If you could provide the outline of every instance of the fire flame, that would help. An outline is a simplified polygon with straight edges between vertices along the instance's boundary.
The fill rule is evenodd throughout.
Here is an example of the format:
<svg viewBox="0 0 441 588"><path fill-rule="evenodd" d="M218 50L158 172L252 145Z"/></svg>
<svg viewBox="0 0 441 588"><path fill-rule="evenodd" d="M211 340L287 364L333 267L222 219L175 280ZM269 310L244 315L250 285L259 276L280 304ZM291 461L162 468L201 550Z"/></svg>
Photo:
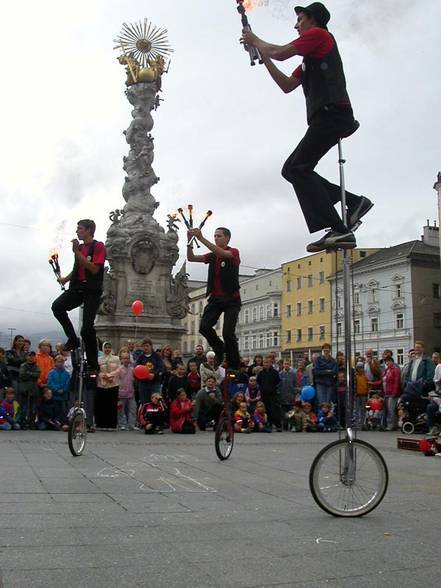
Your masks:
<svg viewBox="0 0 441 588"><path fill-rule="evenodd" d="M246 12L249 12L258 7L268 4L268 0L243 0L243 5L244 7Z"/></svg>
<svg viewBox="0 0 441 588"><path fill-rule="evenodd" d="M49 262L50 262L58 258L58 251L54 248L49 251Z"/></svg>

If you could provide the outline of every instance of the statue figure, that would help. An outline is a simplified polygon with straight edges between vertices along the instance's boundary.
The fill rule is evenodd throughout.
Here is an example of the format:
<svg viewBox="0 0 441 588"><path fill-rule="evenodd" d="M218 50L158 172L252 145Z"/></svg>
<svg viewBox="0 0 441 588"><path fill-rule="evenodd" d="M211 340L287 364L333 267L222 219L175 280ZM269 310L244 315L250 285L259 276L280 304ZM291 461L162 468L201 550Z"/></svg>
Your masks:
<svg viewBox="0 0 441 588"><path fill-rule="evenodd" d="M179 220L175 215L168 214L167 217L167 226L169 231L173 231L177 232L179 228L177 224L176 223L180 222L180 218Z"/></svg>
<svg viewBox="0 0 441 588"><path fill-rule="evenodd" d="M157 82L157 89L160 90L160 79L165 70L165 59L160 55L148 60L148 67L142 67L136 58L131 54L122 53L117 59L121 65L126 65L126 71L127 77L126 82L126 86L130 86L134 84L143 83Z"/></svg>
<svg viewBox="0 0 441 588"><path fill-rule="evenodd" d="M181 268L174 278L171 278L170 287L170 296L167 297L166 305L168 314L171 316L178 318L185 318L185 317L189 311L189 304L190 298L188 294L188 277L189 275L186 271L186 263L184 262Z"/></svg>

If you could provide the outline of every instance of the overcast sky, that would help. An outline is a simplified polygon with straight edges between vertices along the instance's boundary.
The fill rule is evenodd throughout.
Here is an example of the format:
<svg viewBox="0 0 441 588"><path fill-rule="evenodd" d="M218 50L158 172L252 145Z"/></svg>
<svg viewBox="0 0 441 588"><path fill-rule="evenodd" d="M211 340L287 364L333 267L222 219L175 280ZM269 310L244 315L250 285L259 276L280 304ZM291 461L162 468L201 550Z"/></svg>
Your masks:
<svg viewBox="0 0 441 588"><path fill-rule="evenodd" d="M97 238L105 241L109 211L124 205L121 190L123 181L122 158L129 151L122 132L131 123L130 106L124 95L124 68L117 63L113 40L123 24L147 17L156 25L168 29L169 40L174 49L169 74L163 77L163 103L154 115L155 173L162 178L152 191L160 206L155 216L164 226L167 213L193 202L197 219L209 208L215 211L206 234L221 224L231 227L234 245L240 248L244 271L256 266L277 267L280 263L303 255L310 238L291 186L280 175L281 166L306 131L305 110L301 89L286 96L275 86L263 66L249 67L247 56L239 44L240 20L233 0L75 0L21 1L3 6L3 89L0 97L2 125L0 188L1 200L0 234L2 255L2 289L0 295L0 332L12 326L24 333L58 327L49 307L59 290L47 262L48 250L58 245L63 273L69 272L73 261L69 246L78 218L91 217L98 223ZM373 199L376 205L357 234L359 246L387 246L419 237L425 220L437 218L436 193L431 189L441 165L441 142L439 39L441 0L368 0L330 0L326 4L332 14L329 29L336 36L343 59L349 92L361 129L345 144L347 187ZM268 0L248 15L255 32L267 41L283 44L297 37L292 1ZM318 171L330 179L337 180L336 151L332 152L319 164ZM292 72L301 59L296 57L280 65L285 72ZM193 264L188 267L193 278L202 278L201 267ZM184 254L184 234L182 230L181 250Z"/></svg>

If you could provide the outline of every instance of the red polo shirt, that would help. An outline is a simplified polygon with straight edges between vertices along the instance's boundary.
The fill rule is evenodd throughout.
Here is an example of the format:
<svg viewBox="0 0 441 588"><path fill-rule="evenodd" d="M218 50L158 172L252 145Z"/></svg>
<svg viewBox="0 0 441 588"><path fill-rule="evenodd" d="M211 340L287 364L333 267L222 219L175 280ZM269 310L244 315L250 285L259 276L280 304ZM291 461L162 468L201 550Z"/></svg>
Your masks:
<svg viewBox="0 0 441 588"><path fill-rule="evenodd" d="M226 293L222 288L220 275L221 265L224 260L223 258L216 256L213 289L211 295L215 297L240 297L240 292L238 290L232 293ZM240 265L240 254L238 249L227 246L226 249L232 253L231 264L238 266ZM207 265L210 261L211 253L209 253L204 255L204 261Z"/></svg>
<svg viewBox="0 0 441 588"><path fill-rule="evenodd" d="M82 254L90 261L96 265L104 265L106 258L106 251L105 247L103 243L97 241L94 248L93 259L89 259L89 253L92 243L86 244L84 243L80 245L79 249ZM86 277L85 273L84 266L78 265L78 281L85 281Z"/></svg>

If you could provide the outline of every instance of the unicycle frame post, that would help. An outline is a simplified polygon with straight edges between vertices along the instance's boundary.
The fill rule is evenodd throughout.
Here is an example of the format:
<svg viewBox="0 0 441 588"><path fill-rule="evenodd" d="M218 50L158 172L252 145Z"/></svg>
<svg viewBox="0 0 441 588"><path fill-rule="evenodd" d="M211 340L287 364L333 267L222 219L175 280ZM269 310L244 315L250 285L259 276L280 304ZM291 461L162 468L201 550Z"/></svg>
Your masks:
<svg viewBox="0 0 441 588"><path fill-rule="evenodd" d="M79 309L79 320L80 346L72 352L74 366L75 379L74 383L75 389L74 409L69 423L68 434L68 443L69 449L74 457L82 455L86 444L87 432L87 417L83 398L84 386L84 382L87 375L86 370L86 362L84 356L84 344L81 335L81 331L83 319L83 304Z"/></svg>
<svg viewBox="0 0 441 588"><path fill-rule="evenodd" d="M345 363L345 380L346 384L345 401L345 410L346 430L350 429L350 425L352 417L352 405L354 385L354 377L351 363L352 361L351 329L352 323L351 300L351 286L350 282L352 257L348 249L343 249L343 290L344 312L344 341ZM342 219L344 225L347 226L347 216L346 197L344 167L346 161L343 156L342 147L342 139L338 140L338 157L341 197ZM348 441L352 442L352 430L348 436Z"/></svg>

